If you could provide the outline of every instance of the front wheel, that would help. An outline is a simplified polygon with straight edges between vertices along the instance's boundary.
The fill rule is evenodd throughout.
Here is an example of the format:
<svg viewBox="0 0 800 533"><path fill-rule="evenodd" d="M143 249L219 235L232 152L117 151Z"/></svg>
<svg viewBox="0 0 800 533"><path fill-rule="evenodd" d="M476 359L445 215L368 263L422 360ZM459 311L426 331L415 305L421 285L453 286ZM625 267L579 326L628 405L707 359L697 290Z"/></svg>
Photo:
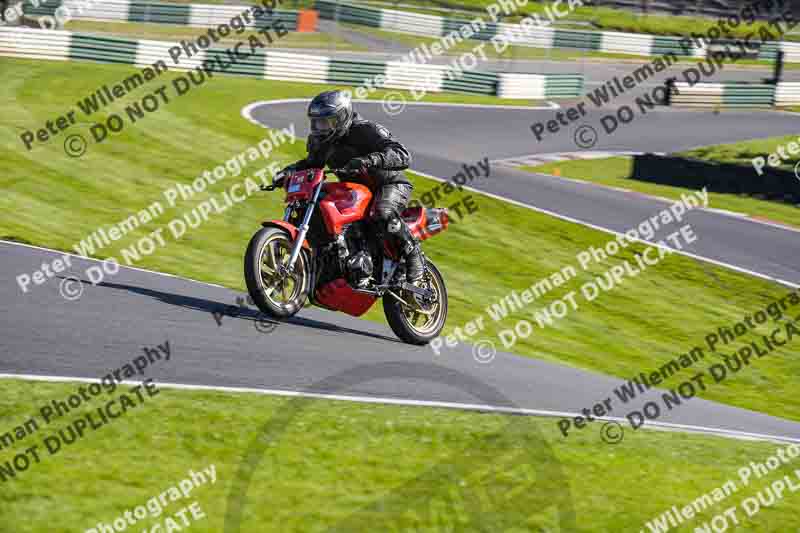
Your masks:
<svg viewBox="0 0 800 533"><path fill-rule="evenodd" d="M291 237L283 230L273 227L264 227L252 237L244 257L244 269L246 285L253 301L260 310L272 317L281 319L293 316L303 307L309 293L310 279L310 267L308 254L302 249L292 271L287 273L282 272L290 257L293 244Z"/></svg>
<svg viewBox="0 0 800 533"><path fill-rule="evenodd" d="M407 306L388 294L383 297L383 305L386 318L393 332L402 340L407 343L417 345L425 345L439 335L445 324L448 308L448 299L445 285L442 275L431 261L426 259L427 270L422 286L434 292L431 302L414 302L420 305ZM412 295L404 295L407 302L412 299Z"/></svg>

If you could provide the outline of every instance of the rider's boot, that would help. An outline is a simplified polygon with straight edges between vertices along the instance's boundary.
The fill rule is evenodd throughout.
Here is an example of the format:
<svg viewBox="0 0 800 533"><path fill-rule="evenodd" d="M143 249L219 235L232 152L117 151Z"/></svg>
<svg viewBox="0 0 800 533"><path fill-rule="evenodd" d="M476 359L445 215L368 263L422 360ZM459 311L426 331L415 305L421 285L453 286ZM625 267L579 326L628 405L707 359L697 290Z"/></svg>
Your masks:
<svg viewBox="0 0 800 533"><path fill-rule="evenodd" d="M398 217L389 222L387 228L390 234L395 236L399 248L406 264L406 278L408 282L417 285L422 281L425 271L425 265L418 241L412 234L406 223Z"/></svg>
<svg viewBox="0 0 800 533"><path fill-rule="evenodd" d="M421 282L424 276L425 270L424 260L418 243L413 241L404 247L404 253L406 265L406 277L408 282L417 285Z"/></svg>

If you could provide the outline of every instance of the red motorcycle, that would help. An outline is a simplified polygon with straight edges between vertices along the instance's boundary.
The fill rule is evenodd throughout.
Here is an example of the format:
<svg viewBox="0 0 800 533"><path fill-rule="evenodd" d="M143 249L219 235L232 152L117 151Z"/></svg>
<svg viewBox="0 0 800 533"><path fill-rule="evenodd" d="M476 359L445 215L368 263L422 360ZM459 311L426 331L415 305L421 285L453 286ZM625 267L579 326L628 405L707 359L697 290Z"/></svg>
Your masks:
<svg viewBox="0 0 800 533"><path fill-rule="evenodd" d="M405 342L419 345L426 344L439 335L446 321L448 302L443 277L432 261L423 256L427 270L421 283L411 284L406 281L404 262L395 246L384 242L371 220L372 192L364 185L347 182L326 182L327 176L334 174L345 175L343 170L309 169L277 176L286 191L286 210L283 220L267 220L250 241L245 256L245 278L250 296L260 310L277 319L293 316L308 302L324 308L359 317L371 308L376 299L382 297L385 316L394 333ZM414 207L403 211L402 216L415 237L423 241L448 227L447 209ZM274 183L262 188L269 191L279 188Z"/></svg>

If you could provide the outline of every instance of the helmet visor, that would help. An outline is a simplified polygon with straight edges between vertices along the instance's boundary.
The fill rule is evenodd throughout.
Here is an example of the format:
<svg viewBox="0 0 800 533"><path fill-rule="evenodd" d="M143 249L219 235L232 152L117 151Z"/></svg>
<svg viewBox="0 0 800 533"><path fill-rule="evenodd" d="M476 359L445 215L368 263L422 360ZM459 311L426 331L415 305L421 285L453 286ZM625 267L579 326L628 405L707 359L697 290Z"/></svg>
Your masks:
<svg viewBox="0 0 800 533"><path fill-rule="evenodd" d="M336 128L338 121L338 117L334 116L319 118L312 117L310 120L311 132L314 134L328 134L333 132Z"/></svg>

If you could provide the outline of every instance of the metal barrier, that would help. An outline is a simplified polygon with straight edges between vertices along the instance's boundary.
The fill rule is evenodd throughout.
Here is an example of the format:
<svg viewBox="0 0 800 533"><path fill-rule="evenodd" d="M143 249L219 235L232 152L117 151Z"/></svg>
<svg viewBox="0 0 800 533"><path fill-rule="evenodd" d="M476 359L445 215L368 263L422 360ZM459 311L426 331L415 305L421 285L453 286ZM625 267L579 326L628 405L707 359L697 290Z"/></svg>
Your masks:
<svg viewBox="0 0 800 533"><path fill-rule="evenodd" d="M556 98L565 98L574 97L583 93L583 78L573 75L536 75L509 73L499 74L498 96L505 98L526 98L533 99Z"/></svg>
<svg viewBox="0 0 800 533"><path fill-rule="evenodd" d="M315 0L315 7L323 19L335 19L342 22L368 26L388 31L436 37L444 37L454 33L459 35L459 29L471 23L471 35L460 35L459 40L463 38L496 42L498 49L504 49L505 42L521 46L544 48L570 48L578 50L646 56L660 56L670 53L680 56L703 57L707 56L706 47L690 40L682 44L683 39L679 37L605 31L607 32L563 29L518 24L496 23L478 16L471 20L451 18L395 10L375 8L329 0ZM778 49L784 51L787 62L800 62L800 42L772 42L764 45L758 56L759 60L773 60Z"/></svg>
<svg viewBox="0 0 800 533"><path fill-rule="evenodd" d="M57 10L73 20L161 23L165 24L186 25L196 27L215 27L224 23L228 23L235 17L246 11L254 18L249 22L242 20L244 27L262 27L280 20L288 31L294 31L297 26L298 13L294 11L274 10L272 14L266 15L256 18L252 15L253 6L153 3L123 0L45 0L34 5L27 0L22 8L26 16L35 20L46 19L39 26L51 29L47 24L47 19L58 21Z"/></svg>
<svg viewBox="0 0 800 533"><path fill-rule="evenodd" d="M786 107L800 105L800 82L784 82L776 84L763 84L739 82L717 83L698 83L694 85L679 81L675 86L675 92L671 98L670 105L694 107L718 107L739 108Z"/></svg>
<svg viewBox="0 0 800 533"><path fill-rule="evenodd" d="M761 173L756 173L752 165L745 165L730 163L724 163L674 156L667 156L651 154L634 155L630 179L694 190L706 188L711 192L744 195L752 195L762 199L785 202L796 204L800 201L800 182L792 171L783 170L766 166Z"/></svg>
<svg viewBox="0 0 800 533"><path fill-rule="evenodd" d="M800 106L800 82L786 82L778 84L775 93L775 105L781 107Z"/></svg>
<svg viewBox="0 0 800 533"><path fill-rule="evenodd" d="M262 50L257 48L250 55L238 54L241 58L233 62L232 58L237 56L222 48L201 49L189 59L182 55L178 65L170 58L169 50L175 43L147 40L134 40L111 37L102 37L66 31L0 27L0 56L40 59L79 60L126 64L147 67L161 60L169 69L188 70L202 67L206 63L213 65L228 65L224 70L211 66L218 72L276 80L345 85L361 85L371 81L373 86L391 89L403 89L420 92L436 92L447 91L530 99L578 97L581 93L584 77L579 74L533 75L469 71L453 77L446 66L419 64L402 61L385 62L336 59L322 56ZM381 83L377 83L381 76L385 80Z"/></svg>

